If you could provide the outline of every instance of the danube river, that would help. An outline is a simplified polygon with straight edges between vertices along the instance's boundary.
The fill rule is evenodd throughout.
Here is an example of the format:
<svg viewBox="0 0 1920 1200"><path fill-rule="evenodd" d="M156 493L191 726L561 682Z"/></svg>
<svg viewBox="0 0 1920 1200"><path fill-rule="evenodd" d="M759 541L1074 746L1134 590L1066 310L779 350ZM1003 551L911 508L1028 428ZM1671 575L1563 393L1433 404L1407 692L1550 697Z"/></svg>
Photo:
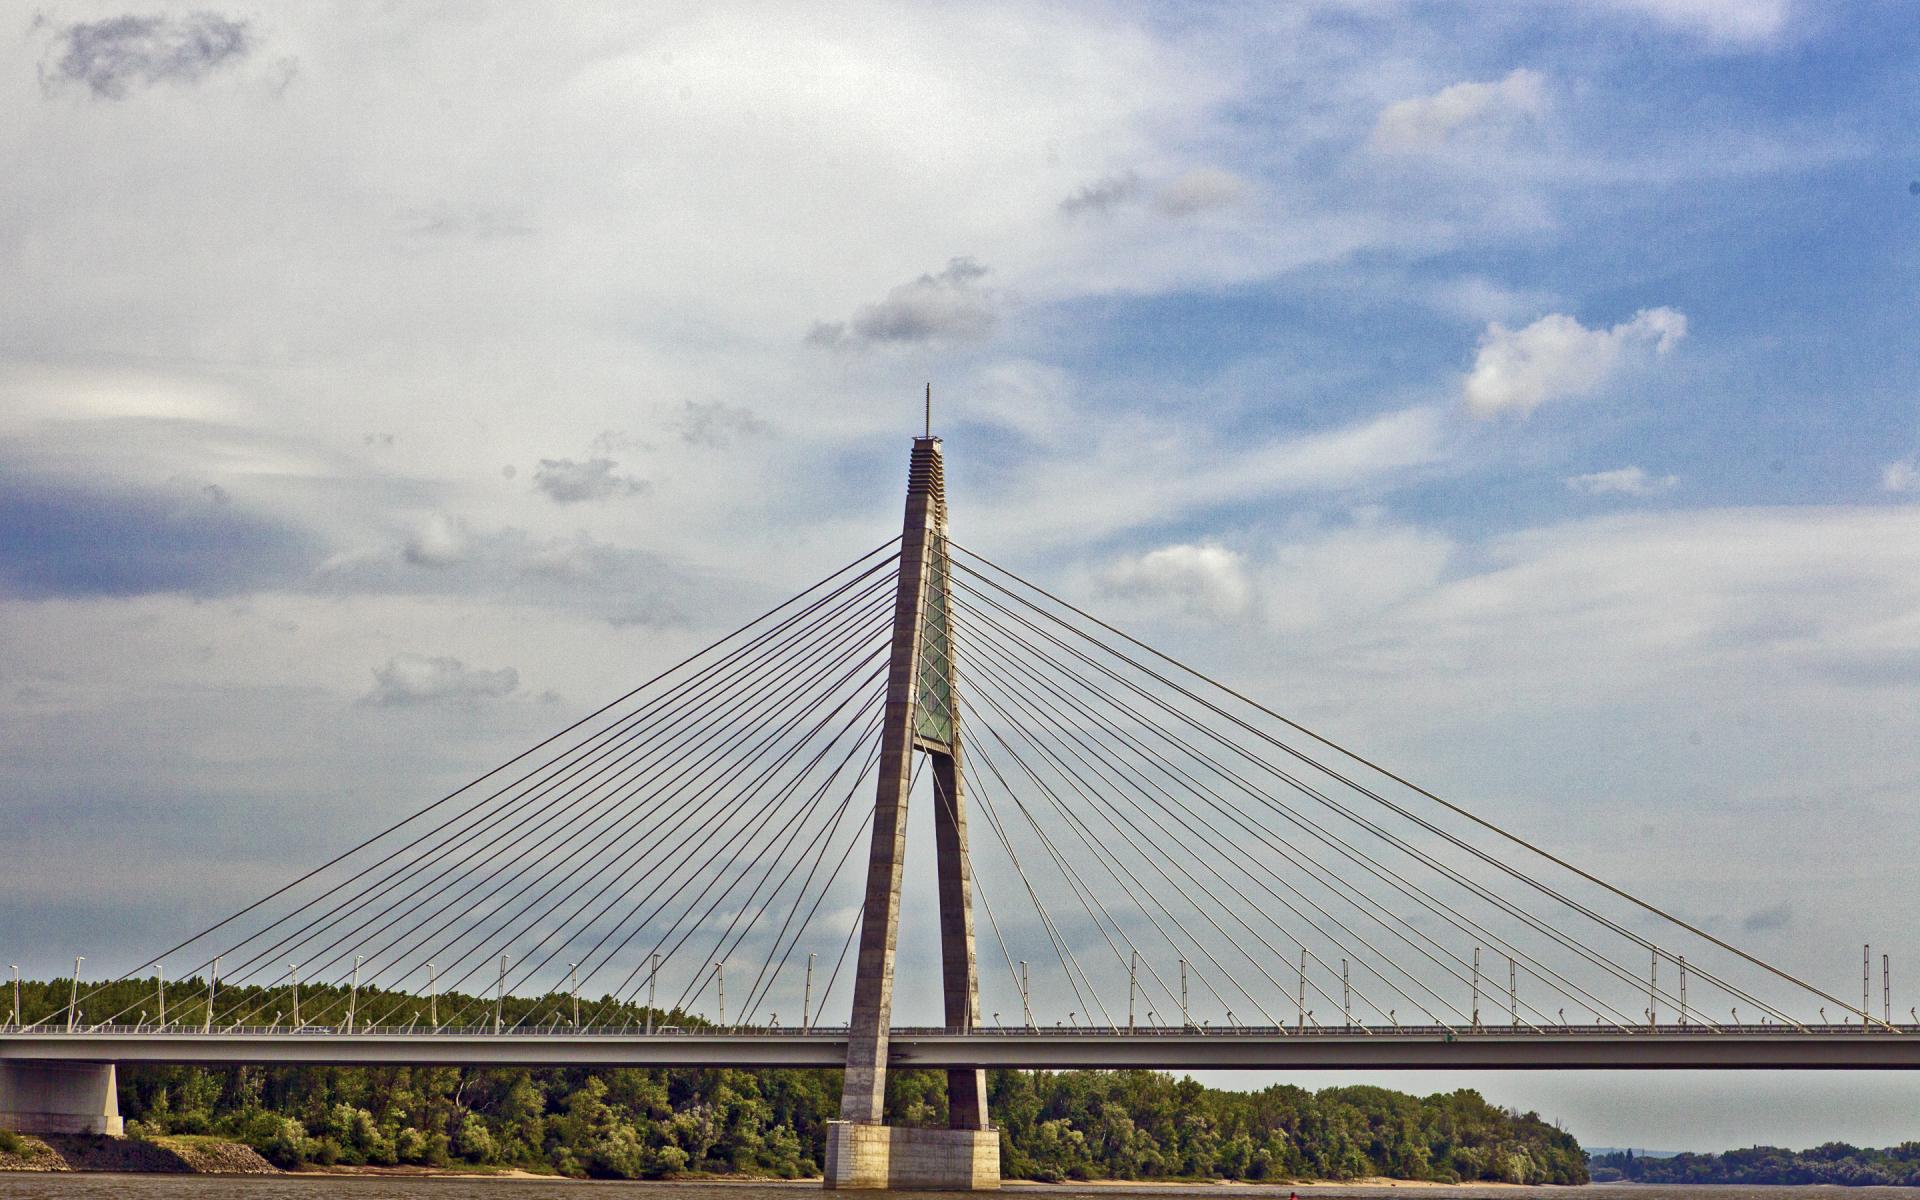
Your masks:
<svg viewBox="0 0 1920 1200"><path fill-rule="evenodd" d="M518 1200L591 1194L662 1200L794 1200L819 1193L819 1184L742 1183L732 1184L596 1182L464 1177L120 1175L87 1173L0 1173L0 1198L7 1200L202 1200ZM1407 1200L1463 1200L1475 1196L1494 1200L1714 1200L1917 1200L1920 1189L1894 1188L1711 1186L1677 1187L1612 1184L1575 1188L1463 1187L1375 1187L1323 1185L1294 1188L1239 1185L1217 1187L1121 1185L1082 1188L1014 1184L1002 1191L1061 1200L1116 1200L1117 1196L1283 1198L1296 1189L1304 1200L1397 1197Z"/></svg>

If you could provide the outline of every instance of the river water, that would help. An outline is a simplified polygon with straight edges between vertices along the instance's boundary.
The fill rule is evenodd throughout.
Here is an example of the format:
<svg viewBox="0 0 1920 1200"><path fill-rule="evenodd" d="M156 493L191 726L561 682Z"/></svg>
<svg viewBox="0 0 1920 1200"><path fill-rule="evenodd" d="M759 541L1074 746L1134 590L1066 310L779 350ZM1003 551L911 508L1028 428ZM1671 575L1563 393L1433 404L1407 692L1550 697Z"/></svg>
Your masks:
<svg viewBox="0 0 1920 1200"><path fill-rule="evenodd" d="M0 1173L0 1198L7 1200L201 1200L531 1200L550 1197L616 1196L638 1200L795 1200L820 1193L818 1183L749 1183L727 1184L596 1182L463 1177L121 1175L100 1173ZM1157 1187L1150 1185L1112 1185L1091 1189L1036 1185L1009 1185L1002 1191L1055 1200L1116 1200L1127 1196L1283 1198L1296 1189L1304 1200L1395 1197L1399 1200L1667 1200L1918 1200L1920 1189L1892 1188L1709 1186L1678 1187L1610 1184L1582 1188L1301 1186ZM933 1200L939 1193L913 1193Z"/></svg>

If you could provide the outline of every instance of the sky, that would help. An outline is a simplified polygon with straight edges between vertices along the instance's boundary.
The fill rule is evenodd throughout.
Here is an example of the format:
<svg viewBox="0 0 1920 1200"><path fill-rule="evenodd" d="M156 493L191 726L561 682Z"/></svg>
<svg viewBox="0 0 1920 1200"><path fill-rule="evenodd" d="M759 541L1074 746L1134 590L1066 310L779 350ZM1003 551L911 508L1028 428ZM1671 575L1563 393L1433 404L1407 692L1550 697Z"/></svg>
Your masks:
<svg viewBox="0 0 1920 1200"><path fill-rule="evenodd" d="M946 452L954 536L1210 672L1701 924L1846 995L1864 942L1892 956L1896 1009L1920 1001L1920 904L1905 851L1920 835L1920 337L1920 30L1905 4L1622 0L1586 4L876 5L107 5L51 1L0 26L0 954L34 974L122 967L510 755L893 533L926 382ZM1391 1076L1420 1090L1461 1085L1562 1120L1589 1143L1677 1148L1919 1137L1920 1086L1900 1076Z"/></svg>

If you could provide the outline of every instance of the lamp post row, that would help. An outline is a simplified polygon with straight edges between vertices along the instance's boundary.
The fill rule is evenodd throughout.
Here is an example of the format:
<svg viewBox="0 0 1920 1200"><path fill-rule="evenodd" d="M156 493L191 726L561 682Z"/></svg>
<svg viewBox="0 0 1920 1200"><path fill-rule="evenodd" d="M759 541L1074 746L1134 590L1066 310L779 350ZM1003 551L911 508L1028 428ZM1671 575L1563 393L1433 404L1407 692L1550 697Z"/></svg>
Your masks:
<svg viewBox="0 0 1920 1200"><path fill-rule="evenodd" d="M1667 957L1678 968L1678 1025L1689 1025L1688 987L1689 973L1686 957L1654 949L1649 954L1647 1029L1658 1028L1659 960ZM1471 960L1469 1020L1473 1029L1480 1029L1481 948L1475 946ZM67 1032L75 1032L80 1024L78 985L86 955L76 955L65 1016ZM1870 944L1862 944L1862 1028L1871 1028L1872 957ZM813 979L816 954L808 953L805 971L801 1031L810 1033L814 1022ZM218 992L221 955L211 961L207 983L207 1002L200 1032L211 1033ZM500 956L493 1019L493 1032L504 1032L504 1001L510 956ZM1139 953L1135 949L1128 962L1127 1029L1136 1029ZM24 1027L21 965L12 962L12 995L8 1026L17 1029ZM1880 957L1882 1023L1892 1025L1891 955L1883 952ZM356 955L349 985L346 1033L357 1031L359 978L364 956ZM646 1033L653 1033L660 955L651 954L648 961ZM1518 961L1510 954L1507 958L1509 1024L1519 1028ZM1018 981L1023 1017L1028 1028L1035 1028L1027 960L1018 961ZM164 1031L168 1026L165 963L156 963L157 1027ZM292 1028L303 1031L297 963L288 962ZM573 1028L582 1029L577 963L568 963L568 986ZM1297 1028L1305 1028L1308 954L1303 947L1298 973ZM427 962L430 1028L439 1031L437 966ZM1188 1000L1188 962L1179 958L1181 1025L1193 1026ZM1346 1026L1353 1026L1348 960L1341 963L1342 1013ZM724 963L715 963L714 972L720 1025L726 1025Z"/></svg>

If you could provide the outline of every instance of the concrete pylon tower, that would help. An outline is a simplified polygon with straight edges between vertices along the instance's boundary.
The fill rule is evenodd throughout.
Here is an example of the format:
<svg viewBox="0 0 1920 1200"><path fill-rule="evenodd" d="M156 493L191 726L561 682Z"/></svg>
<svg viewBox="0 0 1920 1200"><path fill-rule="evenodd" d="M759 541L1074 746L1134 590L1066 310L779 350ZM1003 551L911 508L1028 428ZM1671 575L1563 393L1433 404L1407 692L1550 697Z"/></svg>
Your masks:
<svg viewBox="0 0 1920 1200"><path fill-rule="evenodd" d="M951 610L943 468L939 438L915 438L911 456L879 763L877 793L840 1119L829 1127L825 1183L830 1188L978 1189L999 1187L999 1139L987 1120L984 1071L967 1068L948 1072L949 1128L943 1129L893 1128L882 1123L909 801L916 750L931 760L946 1026L972 1030L979 1016L962 748L949 614Z"/></svg>

